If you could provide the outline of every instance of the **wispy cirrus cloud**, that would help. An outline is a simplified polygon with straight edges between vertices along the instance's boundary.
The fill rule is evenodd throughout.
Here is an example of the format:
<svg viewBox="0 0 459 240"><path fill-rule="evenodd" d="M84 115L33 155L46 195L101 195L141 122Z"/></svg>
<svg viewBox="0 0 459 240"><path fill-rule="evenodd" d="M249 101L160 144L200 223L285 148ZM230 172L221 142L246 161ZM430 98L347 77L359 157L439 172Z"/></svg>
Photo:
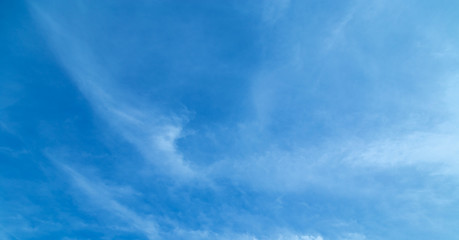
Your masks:
<svg viewBox="0 0 459 240"><path fill-rule="evenodd" d="M96 207L96 209L101 209L108 215L102 214L98 215L99 218L105 218L105 221L111 221L109 220L112 216L120 222L112 222L111 227L115 229L118 225L121 230L124 226L128 226L127 231L138 232L150 239L158 239L159 235L159 231L157 223L150 217L145 216L131 209L117 200L116 196L133 196L132 191L128 190L126 193L126 188L122 187L112 186L105 184L101 180L94 177L91 178L83 174L66 164L67 160L57 154L48 152L47 154L49 159L54 163L56 168L60 170L66 177L69 182L78 190L72 194L76 196L83 194L85 197L79 199L87 199L87 202L82 204L83 205L88 204Z"/></svg>
<svg viewBox="0 0 459 240"><path fill-rule="evenodd" d="M272 24L279 20L286 13L288 9L290 4L290 0L266 0L261 2L263 2L263 7L262 16L263 20L269 24Z"/></svg>
<svg viewBox="0 0 459 240"><path fill-rule="evenodd" d="M38 5L31 5L31 9L49 43L50 47L56 55L60 62L83 95L87 98L96 113L106 121L111 128L136 148L148 162L152 163L163 171L174 176L178 179L195 177L194 171L190 163L184 160L182 155L175 149L175 140L180 137L184 118L179 116L166 116L153 106L144 104L137 99L127 98L128 94L115 84L114 76L99 62L88 44L79 38L78 32L73 31L71 26L65 25L65 21L58 21L54 19L53 14L45 10Z"/></svg>
<svg viewBox="0 0 459 240"><path fill-rule="evenodd" d="M135 196L145 201L155 201L152 192L165 193L161 203L170 218L164 226L149 218L152 209L136 211L119 199L117 185L131 184L130 179L113 179L113 186L101 176L90 176L63 162L56 164L88 201L124 222L129 222L128 228L151 238L161 237L173 239L359 240L398 235L385 226L401 226L406 229L453 233L445 228L457 222L445 209L454 209L458 203L456 194L450 190L457 186L458 130L457 91L455 74L437 65L437 61L448 62L455 49L433 37L426 41L424 28L417 28L416 11L399 3L351 1L338 2L328 1L265 1L254 10L261 23L259 30L262 60L241 77L250 85L248 101L238 105L226 99L217 106L221 111L209 112L198 125L202 131L187 128L187 114L174 108L163 111L154 102L137 95L135 91L149 84L129 88L129 81L118 81L130 70L122 64L136 65L137 61L124 61L117 70L107 62L138 56L134 54L98 54L97 48L102 46L105 39L98 39L94 29L84 30L80 21L86 17L84 1L77 17L66 17L50 5L32 5L31 10L58 61L104 124L134 148L158 175L138 176L142 183L138 187L151 195ZM185 52L183 63L195 70L203 66L195 59L186 40L181 39L159 54L169 55L170 51ZM236 118L234 125L221 126L214 116L244 105L250 106L246 117ZM187 23L191 17L214 24L195 15L183 16L178 5L165 7ZM123 158L120 162L140 173L146 167L130 158ZM186 85L199 89L198 94L214 91L208 81ZM167 183L156 189L149 184L164 175L168 176ZM166 24L162 31L190 31L190 25L174 28ZM189 183L171 190L164 186L175 185L176 179ZM190 179L213 179L196 187ZM124 52L142 49L132 42ZM167 64L176 64L182 60L165 58ZM198 160L202 165L193 164L192 155L197 152ZM209 73L219 86L225 81ZM219 25L217 36L228 34ZM197 136L192 142L185 134L190 132ZM316 230L311 233L298 231L304 228ZM91 18L85 22L111 20ZM149 44L151 35L141 37ZM230 95L230 99L240 99L240 95ZM209 33L198 26L207 38ZM100 170L106 166L94 163ZM191 154L186 155L179 144ZM202 40L193 33L187 35ZM124 195L136 195L134 190ZM205 6L205 14L212 12ZM152 68L162 63L147 65ZM238 72L229 64L231 71ZM108 30L104 37L111 36ZM225 219L223 223L214 219ZM215 93L212 100L219 98Z"/></svg>

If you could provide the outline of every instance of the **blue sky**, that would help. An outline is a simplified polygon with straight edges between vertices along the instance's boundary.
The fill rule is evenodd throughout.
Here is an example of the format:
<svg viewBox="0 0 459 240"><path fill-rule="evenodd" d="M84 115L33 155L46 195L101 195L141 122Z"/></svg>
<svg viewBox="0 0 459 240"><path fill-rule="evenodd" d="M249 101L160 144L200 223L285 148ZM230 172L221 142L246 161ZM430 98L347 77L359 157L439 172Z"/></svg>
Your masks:
<svg viewBox="0 0 459 240"><path fill-rule="evenodd" d="M2 1L0 9L0 207L0 239L129 239L314 240L457 239L459 222L459 57L458 1L323 0L197 1L58 1Z"/></svg>

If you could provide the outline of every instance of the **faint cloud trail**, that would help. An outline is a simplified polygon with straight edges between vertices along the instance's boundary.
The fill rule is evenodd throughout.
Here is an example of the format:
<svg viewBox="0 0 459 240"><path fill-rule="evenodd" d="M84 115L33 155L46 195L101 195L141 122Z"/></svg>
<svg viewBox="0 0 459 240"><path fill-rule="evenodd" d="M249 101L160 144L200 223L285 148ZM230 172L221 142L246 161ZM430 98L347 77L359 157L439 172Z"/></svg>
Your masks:
<svg viewBox="0 0 459 240"><path fill-rule="evenodd" d="M102 183L96 179L91 179L72 168L66 164L62 163L62 159L57 159L57 157L48 153L48 157L69 179L77 188L89 198L91 203L95 204L102 209L117 217L134 229L143 233L149 240L159 239L158 226L155 222L140 215L115 199L112 192L113 187L110 187Z"/></svg>
<svg viewBox="0 0 459 240"><path fill-rule="evenodd" d="M78 35L71 33L71 26L66 26L52 17L52 15L37 5L32 5L31 9L43 30L52 49L79 89L89 101L91 105L118 133L135 146L140 153L150 162L159 167L166 173L178 179L187 179L196 177L196 173L190 165L177 150L175 146L176 139L180 137L183 119L167 117L152 107L142 108L126 100L122 90L114 85L110 75L98 62L85 42L78 39Z"/></svg>

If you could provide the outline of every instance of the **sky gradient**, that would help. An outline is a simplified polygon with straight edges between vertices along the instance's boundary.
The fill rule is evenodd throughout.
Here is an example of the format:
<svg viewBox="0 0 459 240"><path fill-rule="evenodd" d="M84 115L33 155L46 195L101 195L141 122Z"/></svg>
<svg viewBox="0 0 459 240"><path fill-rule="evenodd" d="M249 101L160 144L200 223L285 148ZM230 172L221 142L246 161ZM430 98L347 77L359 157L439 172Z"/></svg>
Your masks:
<svg viewBox="0 0 459 240"><path fill-rule="evenodd" d="M139 0L89 1L18 0L0 2L0 189L0 239L70 239L337 240L405 240L457 239L459 235L459 24L459 1L326 0L192 1Z"/></svg>

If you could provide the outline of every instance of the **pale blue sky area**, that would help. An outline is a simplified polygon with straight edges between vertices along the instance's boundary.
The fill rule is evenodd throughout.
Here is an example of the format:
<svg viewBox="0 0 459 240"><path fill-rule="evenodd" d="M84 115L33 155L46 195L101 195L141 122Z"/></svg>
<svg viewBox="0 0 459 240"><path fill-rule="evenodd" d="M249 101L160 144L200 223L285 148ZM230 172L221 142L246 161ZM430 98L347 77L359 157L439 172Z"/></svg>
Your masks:
<svg viewBox="0 0 459 240"><path fill-rule="evenodd" d="M459 1L328 0L190 1L90 1L26 0L0 2L0 239L73 239L344 240L455 240L459 233Z"/></svg>

